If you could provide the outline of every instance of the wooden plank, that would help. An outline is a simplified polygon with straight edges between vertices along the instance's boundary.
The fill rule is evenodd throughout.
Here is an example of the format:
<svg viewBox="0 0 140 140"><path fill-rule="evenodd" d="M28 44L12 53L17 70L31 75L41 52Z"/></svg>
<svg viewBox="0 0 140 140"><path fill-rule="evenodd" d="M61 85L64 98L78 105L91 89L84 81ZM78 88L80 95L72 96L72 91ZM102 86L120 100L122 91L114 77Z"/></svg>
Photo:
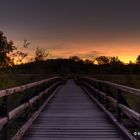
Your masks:
<svg viewBox="0 0 140 140"><path fill-rule="evenodd" d="M43 96L43 95L48 93L49 90L61 83L62 82L56 82L55 84L51 86L47 89L41 92L41 94L40 92L38 96L36 96L29 100L29 103L25 103L17 107L11 111L10 110L8 117L9 115L9 120L17 118L24 110L30 106L31 108L32 106L35 102L37 100ZM4 117L0 118L0 127L1 129L3 125L7 123L8 120L7 117Z"/></svg>
<svg viewBox="0 0 140 140"><path fill-rule="evenodd" d="M121 109L123 113L127 115L129 118L134 119L138 121L140 124L140 114L137 112L131 109L124 105L120 104L118 105L120 109Z"/></svg>
<svg viewBox="0 0 140 140"><path fill-rule="evenodd" d="M23 140L39 140L43 139L52 140L65 140L69 139L74 140L89 140L93 139L98 140L121 140L126 139L123 136L114 124L109 120L108 119L107 115L94 103L90 99L80 87L74 84L73 80L69 80L66 85L61 88L61 89L55 97L48 105L46 109L40 114L38 118L29 129L27 133L24 135Z"/></svg>
<svg viewBox="0 0 140 140"><path fill-rule="evenodd" d="M33 115L25 124L16 134L14 137L13 136L11 140L20 140L21 138L24 134L29 128L39 115L48 103L50 99L54 96L59 89L61 87L57 88L53 94L46 100L44 104L40 107L38 111L36 111Z"/></svg>
<svg viewBox="0 0 140 140"><path fill-rule="evenodd" d="M131 93L137 96L140 96L140 89L133 88L126 86L114 83L106 81L100 80L94 79L96 78L83 77L84 78L88 80L94 81L100 83L106 84L113 87L121 90L126 92Z"/></svg>
<svg viewBox="0 0 140 140"><path fill-rule="evenodd" d="M117 100L112 97L108 96L106 97L108 101L110 101L115 108L117 108Z"/></svg>
<svg viewBox="0 0 140 140"><path fill-rule="evenodd" d="M104 97L105 100L105 97L108 101L112 103L112 104L116 109L117 105L117 100L110 96L105 94L104 92L100 91L97 89L93 87L89 84L86 82L82 81L81 83L82 83L87 86L91 88L89 89L91 89L95 92Z"/></svg>
<svg viewBox="0 0 140 140"><path fill-rule="evenodd" d="M102 108L107 114L110 118L121 130L127 137L128 138L131 140L136 140L136 139L124 126L118 122L116 118L104 107L100 102L99 104L99 101L93 97L85 87L83 87L84 89L88 94L98 105L98 107L99 105L101 109Z"/></svg>
<svg viewBox="0 0 140 140"><path fill-rule="evenodd" d="M104 97L108 100L108 101L112 103L112 104L115 108L119 107L121 111L131 119L132 119L132 121L136 123L137 122L139 126L140 124L140 113L137 112L126 106L122 104L118 104L116 99L115 99L112 97L107 95L107 96ZM87 82L83 82L82 80L81 84L82 83L86 86L87 86L95 92L98 92L96 93L100 94L100 91L93 87L89 84Z"/></svg>
<svg viewBox="0 0 140 140"><path fill-rule="evenodd" d="M7 89L3 90L0 90L0 97L2 97L10 95L18 92L22 92L27 89L35 87L39 85L47 82L55 79L59 78L61 77L55 77L51 78L39 81L31 83L17 87Z"/></svg>
<svg viewBox="0 0 140 140"><path fill-rule="evenodd" d="M3 125L7 123L8 122L8 118L6 117L1 117L0 120L0 129L2 129Z"/></svg>
<svg viewBox="0 0 140 140"><path fill-rule="evenodd" d="M30 105L27 103L25 103L21 105L9 112L9 120L16 118Z"/></svg>

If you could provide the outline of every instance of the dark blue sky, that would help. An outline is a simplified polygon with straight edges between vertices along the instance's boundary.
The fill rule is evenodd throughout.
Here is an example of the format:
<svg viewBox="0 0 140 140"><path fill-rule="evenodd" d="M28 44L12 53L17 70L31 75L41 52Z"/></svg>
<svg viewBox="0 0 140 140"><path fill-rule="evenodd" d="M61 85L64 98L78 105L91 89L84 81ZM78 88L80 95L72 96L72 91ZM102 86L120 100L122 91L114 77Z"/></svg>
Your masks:
<svg viewBox="0 0 140 140"><path fill-rule="evenodd" d="M17 44L26 39L32 42L31 52L36 45L48 48L54 55L59 56L67 56L72 54L79 55L83 57L104 54L111 55L120 55L117 53L117 49L123 48L120 56L124 56L131 57L129 53L133 51L133 55L140 53L140 7L140 0L21 0L0 0L0 28L8 37L10 39L14 40ZM76 49L75 53L73 53L73 49Z"/></svg>

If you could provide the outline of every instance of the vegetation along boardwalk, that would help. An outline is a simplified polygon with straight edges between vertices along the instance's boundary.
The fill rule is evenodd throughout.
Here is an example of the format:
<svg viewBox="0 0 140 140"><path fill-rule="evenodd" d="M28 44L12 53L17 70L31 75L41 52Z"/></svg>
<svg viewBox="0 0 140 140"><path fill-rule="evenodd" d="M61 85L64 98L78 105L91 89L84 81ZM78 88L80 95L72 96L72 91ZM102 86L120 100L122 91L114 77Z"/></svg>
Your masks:
<svg viewBox="0 0 140 140"><path fill-rule="evenodd" d="M86 95L84 91L81 87L76 85L73 80L69 80L59 91L49 104L40 115L36 121L33 124L23 138L23 140L119 140L126 139L119 129L115 126L104 112Z"/></svg>

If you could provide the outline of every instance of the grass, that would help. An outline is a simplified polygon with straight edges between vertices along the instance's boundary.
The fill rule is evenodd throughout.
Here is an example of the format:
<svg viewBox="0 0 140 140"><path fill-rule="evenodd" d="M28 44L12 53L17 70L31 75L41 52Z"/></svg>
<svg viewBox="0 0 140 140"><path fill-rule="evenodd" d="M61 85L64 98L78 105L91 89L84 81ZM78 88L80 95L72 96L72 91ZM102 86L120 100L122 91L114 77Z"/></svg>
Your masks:
<svg viewBox="0 0 140 140"><path fill-rule="evenodd" d="M51 77L51 75L47 75L46 73L46 75L36 74L14 74L0 73L0 90L13 87L18 86L29 83L33 82L47 78Z"/></svg>
<svg viewBox="0 0 140 140"><path fill-rule="evenodd" d="M108 81L124 85L131 87L140 89L140 75L118 75L114 74L116 75L112 74L107 74L105 75L92 75L92 77L99 79Z"/></svg>
<svg viewBox="0 0 140 140"><path fill-rule="evenodd" d="M110 75L93 75L92 77L96 78L97 79L108 81L119 84L124 85L135 88L140 89L140 75L114 75L108 74ZM123 96L132 109L137 110L135 111L140 112L140 107L139 109L140 103L140 97L133 95L129 93L124 93L124 94L122 93Z"/></svg>

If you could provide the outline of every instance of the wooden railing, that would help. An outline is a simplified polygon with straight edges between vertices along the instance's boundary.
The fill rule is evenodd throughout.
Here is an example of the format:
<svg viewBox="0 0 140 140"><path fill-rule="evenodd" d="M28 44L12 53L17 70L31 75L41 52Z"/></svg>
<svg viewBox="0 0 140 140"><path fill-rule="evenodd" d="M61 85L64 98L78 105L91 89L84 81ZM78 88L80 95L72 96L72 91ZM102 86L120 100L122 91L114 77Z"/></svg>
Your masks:
<svg viewBox="0 0 140 140"><path fill-rule="evenodd" d="M54 91L57 90L57 87L65 83L65 81L60 77L54 77L52 78L51 78L32 83L31 83L17 87L12 88L3 90L0 90L0 100L1 104L0 111L0 129L2 133L1 135L1 139L3 140L7 140L11 139L13 140L17 140L21 139L21 138L33 122L38 116L43 109L47 104L49 100L53 97L55 93ZM14 131L14 135L9 132L10 131L11 123L16 120L16 119L25 121L23 122L25 123L20 124L20 127L18 129L12 128L16 133ZM12 107L11 107L14 101L15 102L14 105L17 102L16 106ZM20 99L20 102L17 101ZM16 97L13 96L15 96L16 94ZM13 97L11 98L12 95Z"/></svg>
<svg viewBox="0 0 140 140"><path fill-rule="evenodd" d="M140 113L131 108L131 107L124 97L124 95L128 95L128 93L140 99L140 91L139 89L137 89L121 85L105 81L99 80L93 78L85 77L79 77L76 82L89 91L90 95L96 100L98 104L106 110L107 110L108 114L110 114L111 117L113 117L115 123L117 123L121 129L125 129L124 131L130 139L134 139L132 132L129 135L129 131L125 131L129 129L130 125L129 123L128 129L126 128L127 126L124 120L124 118L127 119L125 118L129 119L129 122L132 122L133 126L132 124L131 127L135 128L136 131L137 129L139 134L140 130ZM139 101L139 106L140 104L140 100ZM115 119L116 117L116 121ZM126 127L123 127L124 126Z"/></svg>

